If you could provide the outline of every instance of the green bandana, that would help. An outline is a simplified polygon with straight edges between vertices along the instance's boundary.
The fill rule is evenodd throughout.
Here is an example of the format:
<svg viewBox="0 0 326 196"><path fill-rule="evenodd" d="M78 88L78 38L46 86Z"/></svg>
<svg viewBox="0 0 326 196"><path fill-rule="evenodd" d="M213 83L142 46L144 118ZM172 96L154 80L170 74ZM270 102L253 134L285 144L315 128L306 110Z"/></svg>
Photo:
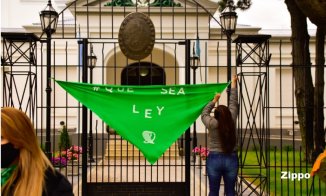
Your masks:
<svg viewBox="0 0 326 196"><path fill-rule="evenodd" d="M1 186L3 186L7 181L9 179L13 172L16 168L17 166L15 165L13 165L9 167L2 170L1 171Z"/></svg>
<svg viewBox="0 0 326 196"><path fill-rule="evenodd" d="M230 83L212 84L184 85L163 85L141 86L124 86L89 84L72 82L56 81L60 86L84 105L95 113L106 123L125 139L136 146L150 163L154 164L159 158L189 127L200 115L203 108L213 97L217 93L221 93Z"/></svg>

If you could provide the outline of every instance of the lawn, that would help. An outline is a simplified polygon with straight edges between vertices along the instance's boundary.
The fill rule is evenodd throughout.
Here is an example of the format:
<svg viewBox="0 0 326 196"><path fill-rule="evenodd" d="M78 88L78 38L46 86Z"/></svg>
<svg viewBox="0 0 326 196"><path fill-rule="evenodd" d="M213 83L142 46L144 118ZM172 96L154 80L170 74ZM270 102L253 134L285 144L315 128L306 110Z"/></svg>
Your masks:
<svg viewBox="0 0 326 196"><path fill-rule="evenodd" d="M326 183L319 180L318 176L307 178L310 173L312 166L311 164L306 164L306 161L299 161L303 159L303 152L288 150L271 150L270 153L270 161L264 161L264 156L257 155L255 151L248 151L247 156L243 151L242 157L242 161L245 166L241 170L241 167L239 173L250 176L260 174L263 176L267 176L269 184L270 191L270 195L325 195L326 191ZM252 181L255 179L248 176L247 180ZM254 184L258 185L260 180L256 180ZM294 177L299 175L303 179L294 178ZM282 173L288 172L281 178ZM266 174L269 172L269 175Z"/></svg>

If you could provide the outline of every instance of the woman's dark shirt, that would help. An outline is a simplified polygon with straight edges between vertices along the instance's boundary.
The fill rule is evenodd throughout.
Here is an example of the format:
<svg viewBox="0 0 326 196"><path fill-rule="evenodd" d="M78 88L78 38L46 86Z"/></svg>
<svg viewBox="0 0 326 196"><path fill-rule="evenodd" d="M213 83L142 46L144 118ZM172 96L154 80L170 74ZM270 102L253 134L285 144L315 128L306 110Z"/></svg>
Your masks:
<svg viewBox="0 0 326 196"><path fill-rule="evenodd" d="M54 174L51 169L47 169L45 173L45 187L47 189L43 191L42 196L73 196L72 186L68 180L59 172L55 170Z"/></svg>

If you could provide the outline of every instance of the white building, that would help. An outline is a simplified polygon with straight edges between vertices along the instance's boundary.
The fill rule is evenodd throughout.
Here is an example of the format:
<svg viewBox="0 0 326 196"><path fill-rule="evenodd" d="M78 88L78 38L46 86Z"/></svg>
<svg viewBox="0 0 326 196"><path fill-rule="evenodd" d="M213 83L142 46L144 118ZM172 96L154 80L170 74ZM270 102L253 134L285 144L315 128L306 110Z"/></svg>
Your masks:
<svg viewBox="0 0 326 196"><path fill-rule="evenodd" d="M184 69L179 68L185 66L185 54L182 46L178 46L176 42L184 40L185 35L194 45L197 35L200 39L200 44L202 52L200 57L202 67L196 71L196 83L215 82L226 82L226 60L227 50L225 40L218 40L224 38L220 28L213 19L207 21L208 13L191 1L180 1L182 7L164 8L164 12L159 8L137 7L123 8L104 6L108 1L102 2L99 6L99 1L87 0L72 1L56 0L52 2L58 13L65 9L60 16L57 32L53 36L53 44L55 52L52 58L52 62L57 69L52 69L53 78L74 81L80 80L78 45L76 38L88 38L94 48L94 52L97 56L97 66L94 70L93 83L121 84L121 74L126 66L136 62L126 58L119 48L118 39L119 28L127 13L137 11L149 15L155 27L156 35L156 41L152 54L141 61L154 63L160 66L172 66L171 68L165 67L166 77L166 84L183 84L185 80L184 75ZM272 55L269 63L273 68L269 69L269 106L279 108L270 110L270 127L275 129L282 128L296 131L299 127L292 122L297 121L296 112L285 107L295 107L295 100L293 96L294 87L292 79L291 58L290 30L268 30L253 26L247 25L243 22L237 26L236 32L232 37L233 41L238 35L248 35L271 34L269 41L269 50ZM25 0L13 0L11 1L3 1L1 7L1 22L2 32L30 32L40 36L42 32L39 21L39 13L46 6L44 1L38 0L29 1ZM67 124L71 128L77 128L76 120L78 111L74 110L67 112L63 109L58 109L50 115L55 119L54 126L58 129L60 120L68 120ZM58 87L54 87L52 103L58 106L64 105L65 92ZM256 72L262 68L257 66L243 69L235 68L235 44L232 44L232 55L233 73L248 72ZM46 66L46 44L38 44L38 50L37 63ZM212 2L203 0L199 2L213 15L218 6ZM315 40L312 33L310 48L311 60L314 65L315 51L314 45ZM38 100L45 99L45 85L43 85L43 95L38 93ZM196 127L200 133L204 128L199 120ZM250 91L254 92L256 84L252 80L251 87ZM75 100L69 96L67 102L76 104ZM42 81L38 80L38 88L45 83L44 77ZM46 73L45 69L38 68L38 73ZM74 3L67 10L65 6L70 3ZM44 123L39 120L39 126L44 127ZM225 95L221 101L226 102ZM95 116L93 121L98 120ZM43 35L42 40L47 36ZM61 27L64 22L64 28ZM85 6L87 2L89 6Z"/></svg>

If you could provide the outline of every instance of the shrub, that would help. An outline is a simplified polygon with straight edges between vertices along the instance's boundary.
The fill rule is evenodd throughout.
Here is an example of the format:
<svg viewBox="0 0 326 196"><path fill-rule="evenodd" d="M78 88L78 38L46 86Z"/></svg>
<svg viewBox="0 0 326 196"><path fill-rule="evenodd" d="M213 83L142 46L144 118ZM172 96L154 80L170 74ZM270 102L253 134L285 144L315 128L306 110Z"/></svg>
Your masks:
<svg viewBox="0 0 326 196"><path fill-rule="evenodd" d="M66 127L64 121L61 121L60 124L62 127L60 131L60 136L58 145L60 150L64 150L68 149L71 145L71 144L67 128Z"/></svg>

